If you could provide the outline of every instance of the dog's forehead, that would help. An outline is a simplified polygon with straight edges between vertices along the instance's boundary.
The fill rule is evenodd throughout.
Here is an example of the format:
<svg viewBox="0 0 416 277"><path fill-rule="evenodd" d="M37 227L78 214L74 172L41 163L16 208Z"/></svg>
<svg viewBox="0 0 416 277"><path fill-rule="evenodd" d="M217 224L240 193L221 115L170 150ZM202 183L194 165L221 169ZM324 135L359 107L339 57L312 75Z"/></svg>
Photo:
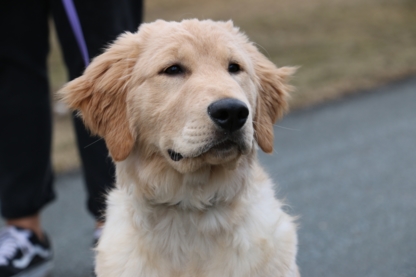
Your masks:
<svg viewBox="0 0 416 277"><path fill-rule="evenodd" d="M151 51L176 56L181 56L181 53L185 53L193 52L200 57L206 54L212 56L214 55L227 57L232 56L238 56L242 50L242 46L245 42L245 36L241 35L238 30L228 23L222 22L190 20L179 22L170 22L158 21L147 26L139 31L139 35L143 36L145 43Z"/></svg>

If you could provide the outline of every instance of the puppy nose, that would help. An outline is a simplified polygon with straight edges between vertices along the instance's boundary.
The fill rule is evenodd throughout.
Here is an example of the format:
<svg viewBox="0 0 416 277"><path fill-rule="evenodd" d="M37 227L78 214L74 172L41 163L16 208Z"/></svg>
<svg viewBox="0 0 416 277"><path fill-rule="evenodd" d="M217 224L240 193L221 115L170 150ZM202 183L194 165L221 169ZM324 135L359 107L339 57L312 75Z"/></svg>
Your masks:
<svg viewBox="0 0 416 277"><path fill-rule="evenodd" d="M240 129L245 123L249 114L249 111L245 103L239 100L231 98L226 98L216 101L209 105L208 109L208 113L211 118L218 126L227 131L231 133Z"/></svg>

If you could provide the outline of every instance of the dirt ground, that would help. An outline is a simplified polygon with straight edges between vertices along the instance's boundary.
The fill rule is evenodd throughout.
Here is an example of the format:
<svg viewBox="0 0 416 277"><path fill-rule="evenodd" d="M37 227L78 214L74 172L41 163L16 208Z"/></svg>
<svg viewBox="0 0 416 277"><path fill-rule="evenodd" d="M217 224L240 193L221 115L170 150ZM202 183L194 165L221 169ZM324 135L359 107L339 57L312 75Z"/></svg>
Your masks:
<svg viewBox="0 0 416 277"><path fill-rule="evenodd" d="M271 60L279 66L290 65L301 66L292 82L297 88L291 100L292 109L308 106L342 96L378 86L388 82L416 74L416 2L412 0L294 0L229 0L225 1L217 0L206 1L198 0L152 0L145 3L145 21L149 22L156 19L177 20L192 18L223 20L232 19ZM79 167L79 161L74 141L73 129L68 116L61 107L55 105L56 114L54 122L55 128L54 134L53 159L55 169L59 172L70 170ZM66 80L65 70L62 64L55 37L51 39L52 51L49 60L52 90L56 92Z"/></svg>

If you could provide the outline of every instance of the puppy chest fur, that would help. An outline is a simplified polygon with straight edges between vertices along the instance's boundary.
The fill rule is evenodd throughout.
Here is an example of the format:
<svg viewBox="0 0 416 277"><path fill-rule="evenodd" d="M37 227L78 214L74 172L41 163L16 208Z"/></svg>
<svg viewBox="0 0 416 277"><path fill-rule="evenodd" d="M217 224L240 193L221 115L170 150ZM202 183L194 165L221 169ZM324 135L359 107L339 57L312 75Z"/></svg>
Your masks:
<svg viewBox="0 0 416 277"><path fill-rule="evenodd" d="M273 184L257 163L256 146L269 154L273 149L273 125L287 108L286 100L290 88L286 81L295 69L287 67L278 68L265 58L231 22L186 20L179 23L160 21L142 25L137 33L126 33L116 40L105 53L95 59L82 76L66 85L60 93L71 108L78 110L90 130L104 138L117 169L116 189L109 193L105 227L97 249L96 270L98 276L147 276L298 276L296 263L297 239L293 219L282 211L280 202L274 198Z"/></svg>
<svg viewBox="0 0 416 277"><path fill-rule="evenodd" d="M149 203L140 196L141 201L137 201L138 190L128 192L123 188L119 188L110 193L106 226L119 226L115 228L105 228L103 236L98 247L98 261L122 257L117 265L104 266L97 271L104 276L280 276L275 274L280 271L282 276L290 276L295 269L296 239L295 227L291 218L281 211L281 204L273 198L272 184L259 167L255 166L253 174L242 189L235 183L235 196L233 200L218 199L199 210L183 206L160 203ZM139 275L123 275L125 261L131 261L131 272ZM192 198L201 197L201 202L208 197L193 192ZM252 182L256 183L256 187L249 186ZM206 183L214 188L217 184Z"/></svg>

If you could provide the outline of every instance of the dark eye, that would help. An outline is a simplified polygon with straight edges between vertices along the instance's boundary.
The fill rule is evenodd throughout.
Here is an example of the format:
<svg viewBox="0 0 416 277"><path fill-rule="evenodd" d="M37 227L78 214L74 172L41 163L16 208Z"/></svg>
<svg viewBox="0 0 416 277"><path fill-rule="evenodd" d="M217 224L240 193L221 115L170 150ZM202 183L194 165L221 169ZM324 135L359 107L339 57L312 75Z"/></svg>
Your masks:
<svg viewBox="0 0 416 277"><path fill-rule="evenodd" d="M240 65L239 65L235 63L230 63L228 67L228 71L231 73L237 73L241 71Z"/></svg>
<svg viewBox="0 0 416 277"><path fill-rule="evenodd" d="M184 72L183 68L179 65L173 65L169 67L164 70L163 73L169 75L178 75L183 73Z"/></svg>

